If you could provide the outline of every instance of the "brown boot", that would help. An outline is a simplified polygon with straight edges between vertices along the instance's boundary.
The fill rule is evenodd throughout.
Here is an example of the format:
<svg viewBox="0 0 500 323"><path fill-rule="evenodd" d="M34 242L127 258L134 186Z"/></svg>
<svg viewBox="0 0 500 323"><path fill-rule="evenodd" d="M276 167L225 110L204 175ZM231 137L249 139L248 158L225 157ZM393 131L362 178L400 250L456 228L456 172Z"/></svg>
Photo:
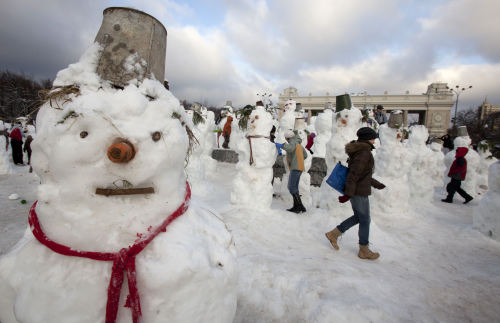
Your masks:
<svg viewBox="0 0 500 323"><path fill-rule="evenodd" d="M359 249L358 256L359 258L364 259L374 260L380 257L379 253L373 252L368 248L368 245L359 245Z"/></svg>
<svg viewBox="0 0 500 323"><path fill-rule="evenodd" d="M336 227L335 229L331 231L326 233L325 235L330 242L334 249L339 250L339 247L337 243L337 239L341 236L342 232Z"/></svg>

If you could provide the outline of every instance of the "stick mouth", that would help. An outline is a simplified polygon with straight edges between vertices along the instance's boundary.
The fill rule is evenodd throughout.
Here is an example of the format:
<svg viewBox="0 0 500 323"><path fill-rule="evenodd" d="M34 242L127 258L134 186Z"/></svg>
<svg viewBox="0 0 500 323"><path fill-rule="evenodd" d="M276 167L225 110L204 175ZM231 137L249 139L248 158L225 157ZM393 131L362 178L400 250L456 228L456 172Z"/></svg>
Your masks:
<svg viewBox="0 0 500 323"><path fill-rule="evenodd" d="M152 187L145 187L143 188L117 188L113 189L107 188L96 188L96 189L95 195L112 196L136 195L147 194L154 194L155 192L154 188Z"/></svg>

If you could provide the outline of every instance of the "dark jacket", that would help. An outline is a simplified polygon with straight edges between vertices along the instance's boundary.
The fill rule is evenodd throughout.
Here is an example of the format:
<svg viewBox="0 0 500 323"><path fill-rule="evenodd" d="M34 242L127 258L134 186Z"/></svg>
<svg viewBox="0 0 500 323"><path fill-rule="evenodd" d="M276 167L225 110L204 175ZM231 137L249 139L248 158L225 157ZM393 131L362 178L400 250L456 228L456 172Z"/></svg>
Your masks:
<svg viewBox="0 0 500 323"><path fill-rule="evenodd" d="M467 162L465 158L464 159L465 156L468 152L468 148L462 147L460 147L456 149L456 158L452 164L449 171L448 176L455 179L460 180L465 180L466 176L467 166Z"/></svg>
<svg viewBox="0 0 500 323"><path fill-rule="evenodd" d="M373 145L366 141L353 141L345 146L345 150L349 157L348 164L349 171L346 178L346 182L344 191L346 195L351 197L356 196L366 196L371 195L371 186L381 189L385 186L371 177L372 175L374 167L374 159L371 150L374 149Z"/></svg>

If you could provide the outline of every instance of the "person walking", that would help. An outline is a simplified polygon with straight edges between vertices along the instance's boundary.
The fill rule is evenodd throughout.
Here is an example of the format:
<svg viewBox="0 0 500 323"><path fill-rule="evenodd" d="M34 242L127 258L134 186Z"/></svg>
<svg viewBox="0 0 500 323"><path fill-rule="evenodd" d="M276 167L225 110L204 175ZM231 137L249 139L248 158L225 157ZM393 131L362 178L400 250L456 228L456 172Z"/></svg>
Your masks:
<svg viewBox="0 0 500 323"><path fill-rule="evenodd" d="M350 200L354 215L345 220L339 225L331 231L325 234L327 238L335 249L339 249L337 239L346 231L354 225L359 224L358 234L359 238L359 249L358 256L362 259L368 259L373 260L379 258L379 253L373 252L368 247L369 242L370 216L369 196L371 193L372 186L378 189L384 189L385 185L372 178L374 166L374 159L371 150L375 148L373 145L377 134L374 130L368 127L362 127L357 132L358 139L349 143L345 146L345 151L349 157L348 162L348 171L345 184L344 195L338 198L340 203L344 203Z"/></svg>
<svg viewBox="0 0 500 323"><path fill-rule="evenodd" d="M24 165L23 160L23 144L21 131L17 125L11 132L9 136L11 138L12 156L14 164L19 165Z"/></svg>
<svg viewBox="0 0 500 323"><path fill-rule="evenodd" d="M287 142L283 146L283 148L286 152L286 158L290 171L288 182L288 189L293 198L293 207L286 210L295 213L307 212L302 203L298 187L301 175L305 171L304 160L307 156L307 152L301 144L302 141L299 136L289 129L285 133L285 138Z"/></svg>
<svg viewBox="0 0 500 323"><path fill-rule="evenodd" d="M466 200L462 204L467 204L474 198L461 188L461 181L465 180L467 169L467 162L465 156L468 152L468 148L464 147L458 147L456 150L456 156L450 168L448 175L451 179L446 188L448 193L446 199L442 199L442 201L448 203L452 203L454 194L457 192Z"/></svg>
<svg viewBox="0 0 500 323"><path fill-rule="evenodd" d="M377 108L375 112L375 119L379 125L381 125L387 123L387 116L382 105L377 105Z"/></svg>

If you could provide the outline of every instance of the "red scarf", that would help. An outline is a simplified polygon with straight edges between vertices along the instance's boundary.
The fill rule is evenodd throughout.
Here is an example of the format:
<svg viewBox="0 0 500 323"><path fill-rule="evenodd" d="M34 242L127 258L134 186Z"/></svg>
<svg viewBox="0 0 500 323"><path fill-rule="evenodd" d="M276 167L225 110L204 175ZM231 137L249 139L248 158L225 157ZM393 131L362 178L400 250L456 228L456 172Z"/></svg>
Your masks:
<svg viewBox="0 0 500 323"><path fill-rule="evenodd" d="M101 261L113 261L112 270L108 288L108 294L106 308L106 323L114 323L116 320L122 284L124 279L124 272L126 269L129 291L125 307L131 307L133 322L136 323L140 322L141 314L140 299L136 280L135 257L161 232L165 232L168 225L187 210L191 195L190 185L186 181L186 190L184 202L157 227L154 229L149 228L147 233L143 234L138 234L139 237L133 245L114 253L105 252L80 251L58 243L48 238L42 230L35 209L38 201L35 202L31 208L28 220L33 234L38 241L53 251L62 255L80 257Z"/></svg>

